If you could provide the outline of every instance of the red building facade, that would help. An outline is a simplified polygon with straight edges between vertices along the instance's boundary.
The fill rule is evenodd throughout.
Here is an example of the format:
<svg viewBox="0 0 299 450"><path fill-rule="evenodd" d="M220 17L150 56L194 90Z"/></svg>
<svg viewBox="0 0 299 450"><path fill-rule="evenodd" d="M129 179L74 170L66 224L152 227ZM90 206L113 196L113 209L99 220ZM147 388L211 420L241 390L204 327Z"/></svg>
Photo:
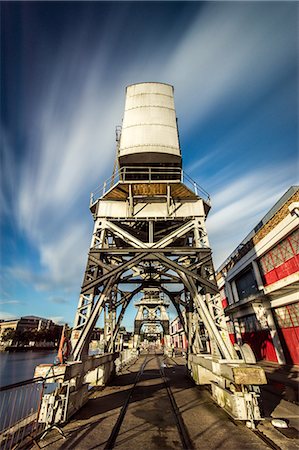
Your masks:
<svg viewBox="0 0 299 450"><path fill-rule="evenodd" d="M221 300L226 313L231 341L238 344L249 343L257 359L275 362L282 364L299 364L299 190L298 186L292 186L264 217L251 233L242 241L238 247L220 267L217 272L217 280L220 291Z"/></svg>
<svg viewBox="0 0 299 450"><path fill-rule="evenodd" d="M184 329L179 317L177 317L171 322L170 327L170 331L171 345L172 345L174 349L178 349L182 351L186 351L188 346L187 339L185 334Z"/></svg>

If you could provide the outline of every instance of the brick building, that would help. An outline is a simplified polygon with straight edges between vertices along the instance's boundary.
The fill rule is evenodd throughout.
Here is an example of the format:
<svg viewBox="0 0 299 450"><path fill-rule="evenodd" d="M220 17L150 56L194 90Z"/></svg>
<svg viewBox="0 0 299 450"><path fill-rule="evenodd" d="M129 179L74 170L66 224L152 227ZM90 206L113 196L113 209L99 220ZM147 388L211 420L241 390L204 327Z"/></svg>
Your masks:
<svg viewBox="0 0 299 450"><path fill-rule="evenodd" d="M279 200L219 268L216 275L222 301L228 321L231 340L240 344L245 342L250 345L257 359L277 362L281 364L299 364L299 186L292 186Z"/></svg>
<svg viewBox="0 0 299 450"><path fill-rule="evenodd" d="M177 317L171 322L170 327L170 333L171 343L173 347L181 350L186 351L188 345L187 340L182 323L181 322L179 317Z"/></svg>
<svg viewBox="0 0 299 450"><path fill-rule="evenodd" d="M0 342L8 330L21 332L32 331L50 330L54 332L60 337L62 326L56 324L51 320L35 316L24 316L18 319L3 321L0 322Z"/></svg>

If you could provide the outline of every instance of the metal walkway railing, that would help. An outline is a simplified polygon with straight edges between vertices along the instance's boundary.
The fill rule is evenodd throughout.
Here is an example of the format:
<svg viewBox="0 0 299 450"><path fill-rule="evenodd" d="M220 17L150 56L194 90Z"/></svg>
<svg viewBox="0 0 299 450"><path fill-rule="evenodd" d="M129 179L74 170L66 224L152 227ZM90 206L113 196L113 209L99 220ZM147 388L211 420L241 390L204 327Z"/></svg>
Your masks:
<svg viewBox="0 0 299 450"><path fill-rule="evenodd" d="M56 420L58 415L55 409L56 403L50 402L53 407L45 410L45 403L43 399L56 392L56 399L60 398L61 390L61 374L55 374L54 369L60 367L50 365L49 369L45 377L39 377L6 386L0 387L0 450L12 450L23 448L40 439L42 435L56 424ZM136 356L134 351L128 349L120 352L115 364L117 371L121 371L122 367L130 363ZM67 409L63 408L61 421L62 425L65 421ZM91 384L85 372L86 383ZM91 385L89 385L89 392L92 392Z"/></svg>
<svg viewBox="0 0 299 450"><path fill-rule="evenodd" d="M90 206L92 206L96 201L102 197L117 184L120 182L125 184L136 183L174 183L183 183L194 193L202 198L208 203L210 204L210 195L187 174L180 168L168 167L142 167L126 166L121 168L93 192L90 199Z"/></svg>
<svg viewBox="0 0 299 450"><path fill-rule="evenodd" d="M42 378L36 378L3 387L0 388L0 450L8 450L16 447L20 442L24 442L25 439L30 436L32 441L37 436L42 433L45 427L45 423L39 423L38 418L41 401L45 388L45 380Z"/></svg>

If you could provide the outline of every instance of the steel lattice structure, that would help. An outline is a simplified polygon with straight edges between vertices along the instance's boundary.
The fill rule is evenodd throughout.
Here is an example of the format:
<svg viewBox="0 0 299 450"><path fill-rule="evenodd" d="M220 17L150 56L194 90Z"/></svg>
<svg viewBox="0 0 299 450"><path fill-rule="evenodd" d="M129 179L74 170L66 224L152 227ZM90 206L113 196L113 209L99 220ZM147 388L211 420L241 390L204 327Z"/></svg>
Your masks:
<svg viewBox="0 0 299 450"><path fill-rule="evenodd" d="M137 293L148 287L158 287L173 303L187 334L191 351L197 352L206 347L202 341L198 324L203 325L209 337L211 353L227 359L233 358L235 353L228 337L224 315L217 288L212 259L205 223L210 207L209 196L199 186L184 173L181 167L181 155L171 86L157 83L143 83L128 88L123 129L117 133L118 155L118 171L114 171L112 178L105 183L103 189L92 195L90 207L95 223L72 335L72 358L78 361L88 354L88 347L91 334L101 313L105 312L105 334L108 349L112 351L116 335L127 307ZM133 292L128 289L129 285L133 285ZM186 311L185 320L181 309Z"/></svg>
<svg viewBox="0 0 299 450"><path fill-rule="evenodd" d="M45 395L43 409L47 417L53 406L65 402L63 417L69 417L88 400L88 382L103 385L123 362L139 353L133 349L127 349L123 352L115 352L115 345L124 314L136 295L141 292L157 292L157 299L161 294L173 303L188 339L187 365L190 373L196 384L209 384L215 401L236 419L247 421L254 429L255 421L261 418L258 401L259 397L259 385L267 383L263 368L255 365L254 355L246 345L235 349L230 341L225 317L216 282L210 247L206 227L206 219L210 209L209 195L183 172L172 86L160 83L141 83L127 87L125 110L122 129L117 129L117 161L111 179L105 182L103 188L91 195L90 209L94 219L94 228L71 338L72 349L69 360L60 365L51 367L52 373L60 378L60 387L53 394ZM104 318L105 355L89 356L89 345L93 331L101 314ZM136 322L134 342L136 349L142 320ZM165 310L160 319L165 331L169 325ZM36 369L37 376L42 376L50 370L42 365ZM164 352L170 351L170 339L165 339ZM57 413L52 422L59 423L62 415ZM155 320L149 321L149 326L155 325Z"/></svg>

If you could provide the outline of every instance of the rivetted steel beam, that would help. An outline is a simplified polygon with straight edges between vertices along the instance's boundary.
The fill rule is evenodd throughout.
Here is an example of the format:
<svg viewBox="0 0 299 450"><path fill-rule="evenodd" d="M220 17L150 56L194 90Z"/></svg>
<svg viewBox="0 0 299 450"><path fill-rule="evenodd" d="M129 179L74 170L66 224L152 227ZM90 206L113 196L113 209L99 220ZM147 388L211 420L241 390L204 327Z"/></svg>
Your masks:
<svg viewBox="0 0 299 450"><path fill-rule="evenodd" d="M175 240L182 236L193 229L194 227L194 220L191 220L186 223L168 235L157 242L151 247L154 248L164 248Z"/></svg>
<svg viewBox="0 0 299 450"><path fill-rule="evenodd" d="M100 314L101 314L102 306L106 298L109 294L111 290L112 286L115 281L115 277L111 276L93 309L90 316L88 317L72 352L72 356L74 361L80 360L84 351L88 353L89 337L94 328Z"/></svg>
<svg viewBox="0 0 299 450"><path fill-rule="evenodd" d="M181 246L183 247L174 247L158 248L154 248L154 253L166 253L178 255L180 254L187 255L207 254L211 254L211 248L199 247ZM131 253L153 253L153 247L139 247L141 248L133 247L124 247L120 248L95 248L91 249L90 254L103 253L113 254L120 255L128 255Z"/></svg>
<svg viewBox="0 0 299 450"><path fill-rule="evenodd" d="M112 276L118 275L121 272L125 271L125 269L128 269L135 265L143 258L143 255L138 255L122 264L118 267L105 274L100 277L89 283L87 283L82 286L81 293L83 294L102 283L106 280Z"/></svg>
<svg viewBox="0 0 299 450"><path fill-rule="evenodd" d="M183 275L184 280L185 278L186 285L192 296L197 310L205 326L209 332L210 336L213 336L222 355L226 359L234 359L234 355L232 349L228 348L217 327L215 324L213 319L207 306L200 295L198 294L196 285L192 277Z"/></svg>
<svg viewBox="0 0 299 450"><path fill-rule="evenodd" d="M123 302L121 310L116 323L115 328L113 331L113 333L110 343L109 341L109 346L108 351L112 351L113 344L119 331L119 328L123 318L128 305L132 299L142 288L142 286L141 286L136 289L129 294L131 295L126 295L126 297Z"/></svg>
<svg viewBox="0 0 299 450"><path fill-rule="evenodd" d="M156 254L157 258L161 261L167 266L172 268L178 272L183 272L187 275L195 279L200 282L202 286L206 287L210 292L214 294L218 294L218 290L217 285L209 281L189 270L185 267L180 265L160 254Z"/></svg>
<svg viewBox="0 0 299 450"><path fill-rule="evenodd" d="M116 236L129 243L134 247L136 248L149 247L148 245L137 238L130 233L123 229L117 225L110 221L106 221L106 222L105 226L115 234Z"/></svg>
<svg viewBox="0 0 299 450"><path fill-rule="evenodd" d="M126 241L131 243L134 247L141 248L145 247L146 248L164 248L175 240L187 233L193 229L195 225L195 221L191 220L184 224L180 227L169 234L157 242L152 244L143 242L125 230L110 221L106 221L105 226L112 231L119 237Z"/></svg>
<svg viewBox="0 0 299 450"><path fill-rule="evenodd" d="M93 255L89 253L88 257L90 261L91 261L98 265L102 268L108 271L110 271L114 269L115 268L105 263L99 259L94 257Z"/></svg>
<svg viewBox="0 0 299 450"><path fill-rule="evenodd" d="M177 299L175 298L179 295L174 295L176 294L172 293L163 287L161 287L161 289L171 300L176 310L184 329L187 337L188 335L188 327L187 323L184 318L181 310L178 304L179 303Z"/></svg>
<svg viewBox="0 0 299 450"><path fill-rule="evenodd" d="M201 267L205 264L209 262L213 263L212 262L211 255L208 255L199 261L189 266L188 265L188 269L192 271L197 269Z"/></svg>

